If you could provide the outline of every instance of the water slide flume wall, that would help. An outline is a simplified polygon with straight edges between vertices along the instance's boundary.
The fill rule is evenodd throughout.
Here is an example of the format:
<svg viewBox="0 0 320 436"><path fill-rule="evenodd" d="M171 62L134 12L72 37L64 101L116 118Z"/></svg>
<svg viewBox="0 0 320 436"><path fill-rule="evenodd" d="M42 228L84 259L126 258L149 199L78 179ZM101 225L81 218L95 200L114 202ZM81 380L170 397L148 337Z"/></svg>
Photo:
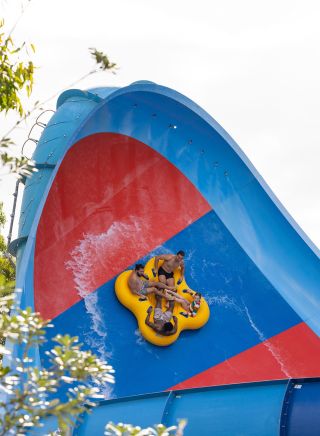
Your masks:
<svg viewBox="0 0 320 436"><path fill-rule="evenodd" d="M320 377L320 272L319 251L289 215L236 143L213 118L188 98L169 88L143 81L119 89L99 88L90 91L68 90L59 97L56 111L44 130L33 155L38 171L26 180L21 209L18 238L10 244L11 253L17 255L17 288L22 289L20 307L30 306L44 317L52 320L55 327L48 332L49 337L65 333L79 337L79 341L110 363L116 370L116 385L107 391L106 398L129 398L127 415L121 403L121 418L142 426L141 414L130 415L135 396L165 392L163 409L152 396L143 403L151 422L175 423L175 417L167 414L174 390L179 392L172 404L180 403L179 416L189 416L188 434L193 417L199 423L198 407L192 406L194 397L205 404L207 428L214 428L217 435L235 434L237 430L229 416L248 417L241 428L243 434L274 435L281 415L286 416L286 426L297 429L307 415L308 428L320 428L313 406L320 402L318 382L274 385L274 398L264 383L240 391L234 387L218 389L219 401L213 400L204 387L242 383ZM178 247L185 251L186 281L189 286L202 294L212 313L204 327L195 330L184 330L172 346L156 346L140 336L136 319L119 301L115 294L115 282L119 274L164 253L175 253ZM118 403L108 403L108 417L98 407L82 428L92 433L99 423L119 418L112 412ZM50 341L34 352L37 366L44 364ZM292 414L280 406L284 395L289 397L284 403L293 405ZM138 327L145 329L146 303L140 302L144 312ZM294 407L300 397L304 413ZM262 414L250 411L258 403ZM184 402L186 388L191 402ZM264 401L270 401L270 408L263 408ZM179 319L181 326L190 319ZM248 414L241 413L246 404Z"/></svg>

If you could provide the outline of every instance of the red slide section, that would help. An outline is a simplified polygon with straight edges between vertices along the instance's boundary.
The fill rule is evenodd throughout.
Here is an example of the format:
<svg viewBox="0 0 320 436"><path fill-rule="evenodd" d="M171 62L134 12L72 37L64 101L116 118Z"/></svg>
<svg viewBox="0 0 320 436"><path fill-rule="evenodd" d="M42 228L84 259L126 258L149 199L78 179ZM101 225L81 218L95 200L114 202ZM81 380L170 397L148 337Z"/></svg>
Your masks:
<svg viewBox="0 0 320 436"><path fill-rule="evenodd" d="M316 334L304 323L301 323L296 326L273 337L266 341L239 354L168 389L171 390L220 385L247 382L288 378L319 377L320 359L320 341Z"/></svg>
<svg viewBox="0 0 320 436"><path fill-rule="evenodd" d="M35 296L35 308L46 318L54 318L74 304L87 294L93 291L137 260L208 212L211 208L196 189L175 166L145 144L124 135L108 133L100 133L80 140L67 153L52 185L39 223L36 240L34 274Z"/></svg>

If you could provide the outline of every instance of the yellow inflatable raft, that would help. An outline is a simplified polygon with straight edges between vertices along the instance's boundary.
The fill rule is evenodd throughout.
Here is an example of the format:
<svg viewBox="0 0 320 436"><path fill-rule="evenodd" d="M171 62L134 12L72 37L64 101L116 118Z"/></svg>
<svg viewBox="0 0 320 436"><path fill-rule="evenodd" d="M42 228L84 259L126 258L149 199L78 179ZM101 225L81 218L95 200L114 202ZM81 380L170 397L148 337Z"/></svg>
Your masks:
<svg viewBox="0 0 320 436"><path fill-rule="evenodd" d="M120 274L116 280L115 285L115 292L120 302L134 314L137 320L140 331L144 338L155 345L162 346L166 346L171 344L177 340L182 330L193 329L198 329L204 326L208 320L210 315L210 311L206 301L202 296L200 307L195 317L185 317L179 313L184 311L180 304L176 302L173 314L178 318L178 326L177 331L174 335L168 336L162 336L144 323L147 316L147 310L151 304L155 308L155 298L153 294L148 296L148 301L139 301L139 296L132 293L129 288L128 283L128 279L132 271L128 270ZM154 257L148 261L145 271L151 281L158 281L158 278L154 278L152 271L154 264ZM192 302L192 297L188 294L181 292L186 288L190 289L185 281L176 287L179 294ZM180 269L174 271L175 284L181 277ZM165 299L163 299L163 311L164 309ZM159 266L161 265L163 261L159 261ZM150 320L153 321L153 313Z"/></svg>

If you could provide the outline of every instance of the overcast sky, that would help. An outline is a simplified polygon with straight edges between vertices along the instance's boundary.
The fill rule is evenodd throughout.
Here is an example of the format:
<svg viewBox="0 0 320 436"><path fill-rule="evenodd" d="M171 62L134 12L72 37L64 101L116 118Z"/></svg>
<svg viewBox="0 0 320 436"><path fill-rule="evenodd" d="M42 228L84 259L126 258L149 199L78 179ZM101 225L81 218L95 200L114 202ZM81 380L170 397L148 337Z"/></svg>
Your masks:
<svg viewBox="0 0 320 436"><path fill-rule="evenodd" d="M37 49L33 59L37 67L33 100L42 100L64 88L95 67L87 48L94 47L106 53L121 67L116 75L101 73L90 77L76 86L83 89L98 86L123 86L137 80L146 79L173 88L191 98L213 116L237 142L289 212L316 245L320 246L320 47L320 4L318 0L291 1L283 0L199 0L195 1L181 0L89 0L31 0L14 33L15 40L33 42ZM19 0L0 0L1 13L9 30L19 15ZM14 181L9 176L1 176L1 200L5 202L7 214L11 206L9 192L13 190ZM13 117L0 118L0 135L12 123ZM16 134L21 143L26 136L27 126ZM45 107L54 108L54 100Z"/></svg>

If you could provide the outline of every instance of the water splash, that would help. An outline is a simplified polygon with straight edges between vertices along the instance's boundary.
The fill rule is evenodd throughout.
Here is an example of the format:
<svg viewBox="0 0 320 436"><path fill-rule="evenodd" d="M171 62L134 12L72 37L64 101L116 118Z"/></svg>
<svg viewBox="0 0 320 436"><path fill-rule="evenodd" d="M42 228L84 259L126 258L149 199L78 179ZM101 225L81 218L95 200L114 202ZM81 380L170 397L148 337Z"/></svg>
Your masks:
<svg viewBox="0 0 320 436"><path fill-rule="evenodd" d="M71 259L66 263L66 267L72 271L77 291L82 298L102 285L107 277L109 271L118 271L122 270L127 261L126 253L133 248L135 253L145 253L147 249L145 239L141 235L149 231L137 217L128 217L126 222L114 221L106 231L99 234L84 234L82 239L70 254Z"/></svg>
<svg viewBox="0 0 320 436"><path fill-rule="evenodd" d="M195 249L190 249L186 254L185 258L185 262L187 262L191 261L196 251Z"/></svg>
<svg viewBox="0 0 320 436"><path fill-rule="evenodd" d="M252 318L246 305L244 303L244 310L248 318L250 324L253 329L257 334L259 339L268 350L274 358L278 363L283 373L287 378L291 378L291 376L287 369L280 353L280 350L274 345L268 341L268 340L263 333L254 322Z"/></svg>
<svg viewBox="0 0 320 436"><path fill-rule="evenodd" d="M85 308L90 317L90 330L85 335L88 344L99 351L101 358L106 359L110 358L111 354L106 347L107 331L107 327L103 318L103 314L99 305L98 295L95 290L104 283L111 266L110 264L111 254L116 248L119 253L119 240L124 241L132 240L132 235L137 234L141 231L141 223L132 217L127 223L115 222L104 232L100 234L85 234L78 244L70 253L70 258L66 263L66 268L71 270L75 287L80 297L84 299ZM139 242L135 241L138 246L138 250L143 248L143 241ZM121 254L117 259L120 265L122 261ZM90 331L96 333L93 336ZM115 266L113 256L113 267Z"/></svg>
<svg viewBox="0 0 320 436"><path fill-rule="evenodd" d="M160 358L156 352L153 352L148 343L144 338L141 333L139 329L136 329L134 333L137 338L136 340L136 344L139 346L144 348L148 353L154 355L152 356L158 359Z"/></svg>
<svg viewBox="0 0 320 436"><path fill-rule="evenodd" d="M139 329L136 329L134 333L137 338L136 340L136 344L140 346L144 346L146 345L146 341L143 337Z"/></svg>
<svg viewBox="0 0 320 436"><path fill-rule="evenodd" d="M228 295L227 294L223 295L213 295L205 292L204 296L209 306L222 306L228 309L234 310L238 312L242 313L242 309L235 301L235 300Z"/></svg>
<svg viewBox="0 0 320 436"><path fill-rule="evenodd" d="M85 308L90 317L90 329L85 334L86 341L89 346L98 349L100 354L101 358L106 359L111 356L106 349L105 342L107 335L107 329L102 316L99 306L97 293L92 292L92 280L90 272L94 259L92 256L92 250L86 250L89 241L91 248L95 245L92 242L92 235L86 235L80 243L71 253L71 259L66 264L66 268L71 270L75 287L80 297L84 299ZM91 335L90 332L95 332L96 335Z"/></svg>
<svg viewBox="0 0 320 436"><path fill-rule="evenodd" d="M125 245L128 241L132 241L132 235L137 235L141 234L141 223L132 217L127 223L115 222L104 232L100 234L85 234L78 244L70 253L70 258L66 263L66 268L71 270L75 287L79 295L84 301L86 311L90 318L89 330L84 333L84 338L87 345L91 348L97 350L100 358L104 360L109 360L112 354L107 345L107 326L103 317L103 313L99 304L98 294L94 291L105 282L106 276L111 267L109 259L113 258L113 267L115 267L114 262L114 256L109 256L116 249L120 255L116 258L120 266L123 261L121 257L121 251L126 252L119 247L119 241ZM112 396L112 387L107 385L102 388L105 397L108 398ZM144 250L144 242L142 237L141 240L134 241L137 251Z"/></svg>

